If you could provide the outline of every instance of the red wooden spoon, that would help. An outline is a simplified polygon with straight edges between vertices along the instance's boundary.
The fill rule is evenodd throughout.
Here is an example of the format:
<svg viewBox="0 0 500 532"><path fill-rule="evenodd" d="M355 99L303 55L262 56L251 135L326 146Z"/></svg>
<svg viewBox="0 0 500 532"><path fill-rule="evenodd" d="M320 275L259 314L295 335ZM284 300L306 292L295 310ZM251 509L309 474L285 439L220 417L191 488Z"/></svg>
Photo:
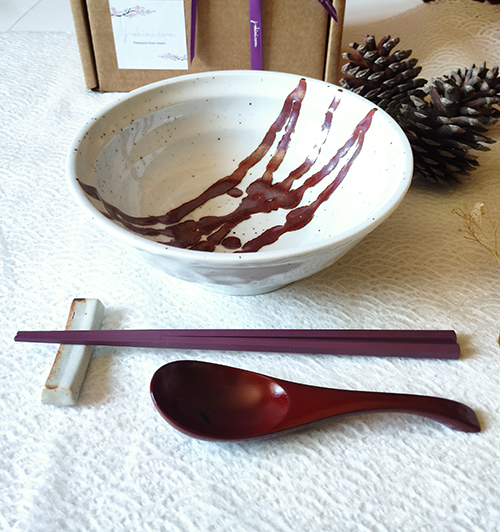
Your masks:
<svg viewBox="0 0 500 532"><path fill-rule="evenodd" d="M458 402L442 398L415 395L331 389L299 384L232 367L196 361L176 361L163 366L154 375L151 382L151 396L159 412L173 426L189 436L209 440L238 440L267 437L337 417L374 412L395 412L416 414L435 420L457 430L468 432L480 432L480 426L476 415L471 408Z"/></svg>

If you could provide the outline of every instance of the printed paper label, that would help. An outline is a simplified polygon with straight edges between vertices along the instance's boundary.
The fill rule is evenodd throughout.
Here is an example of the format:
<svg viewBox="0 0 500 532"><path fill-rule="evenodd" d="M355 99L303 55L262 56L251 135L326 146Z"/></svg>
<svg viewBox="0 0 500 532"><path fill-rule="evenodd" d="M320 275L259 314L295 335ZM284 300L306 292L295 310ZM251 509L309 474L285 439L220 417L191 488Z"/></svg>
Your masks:
<svg viewBox="0 0 500 532"><path fill-rule="evenodd" d="M119 69L172 70L187 70L188 66L184 6L183 0L145 0L136 5L129 0L109 0L110 11L118 65Z"/></svg>

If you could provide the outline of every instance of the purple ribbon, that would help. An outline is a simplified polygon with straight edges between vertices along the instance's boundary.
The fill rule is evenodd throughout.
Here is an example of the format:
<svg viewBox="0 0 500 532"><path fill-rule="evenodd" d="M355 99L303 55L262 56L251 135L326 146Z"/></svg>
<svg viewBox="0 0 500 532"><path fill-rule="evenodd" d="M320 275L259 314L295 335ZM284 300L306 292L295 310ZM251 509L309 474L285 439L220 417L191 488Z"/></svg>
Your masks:
<svg viewBox="0 0 500 532"><path fill-rule="evenodd" d="M250 36L251 70L263 70L262 47L262 35L261 12L261 4L260 0L249 0L249 12Z"/></svg>
<svg viewBox="0 0 500 532"><path fill-rule="evenodd" d="M249 0L249 13L250 35L251 70L263 70L262 49L262 37L261 4L260 0ZM191 25L190 48L190 62L192 62L195 56L196 28L197 0L191 0ZM333 0L318 0L325 9L330 17L338 24L338 19L336 10L332 3Z"/></svg>
<svg viewBox="0 0 500 532"><path fill-rule="evenodd" d="M190 46L190 64L193 60L195 55L196 29L197 4L197 0L191 0L191 23Z"/></svg>
<svg viewBox="0 0 500 532"><path fill-rule="evenodd" d="M336 24L338 24L338 18L336 10L332 3L334 1L332 0L318 0L320 3L325 9L329 15L331 17L332 17Z"/></svg>

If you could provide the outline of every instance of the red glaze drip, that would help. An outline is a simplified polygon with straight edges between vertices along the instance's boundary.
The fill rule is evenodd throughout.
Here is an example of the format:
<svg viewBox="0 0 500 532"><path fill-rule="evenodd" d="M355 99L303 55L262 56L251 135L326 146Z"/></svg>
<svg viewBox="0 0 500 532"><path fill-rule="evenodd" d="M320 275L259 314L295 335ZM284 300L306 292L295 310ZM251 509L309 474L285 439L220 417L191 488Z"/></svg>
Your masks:
<svg viewBox="0 0 500 532"><path fill-rule="evenodd" d="M241 189L237 188L232 188L234 189L231 189L226 193L230 196L234 198L239 197L243 194L243 191Z"/></svg>
<svg viewBox="0 0 500 532"><path fill-rule="evenodd" d="M278 116L255 151L240 163L233 173L219 180L197 197L161 216L135 217L128 215L101 198L96 188L79 182L83 190L91 197L100 201L106 210L105 215L120 222L128 229L144 236L155 237L165 236L172 239L164 245L203 251L213 251L220 244L227 249L245 252L254 252L278 240L283 234L303 228L312 220L318 208L327 200L343 181L363 146L364 137L370 126L376 109L372 109L358 124L350 138L324 166L295 189L291 189L295 181L304 176L316 162L331 129L333 114L341 101L334 98L326 112L319 139L307 159L281 182L273 183L273 177L283 161L286 154L300 114L301 105L306 93L306 82L302 79L294 90L288 95ZM262 176L251 183L245 190L246 194L232 213L222 216L206 216L199 219L182 221L187 215L213 198L226 194L234 198L243 196L243 192L238 186L252 167L262 160L274 143L277 135L283 129L283 134ZM289 210L285 223L271 228L242 246L240 239L229 234L238 224L258 213L268 213L279 209ZM333 171L344 157L348 159L335 178L310 205L298 207L306 191L319 183ZM164 224L163 228L151 227Z"/></svg>
<svg viewBox="0 0 500 532"><path fill-rule="evenodd" d="M237 249L241 247L241 242L239 238L235 237L227 237L229 238L225 238L222 242L222 245L227 249Z"/></svg>

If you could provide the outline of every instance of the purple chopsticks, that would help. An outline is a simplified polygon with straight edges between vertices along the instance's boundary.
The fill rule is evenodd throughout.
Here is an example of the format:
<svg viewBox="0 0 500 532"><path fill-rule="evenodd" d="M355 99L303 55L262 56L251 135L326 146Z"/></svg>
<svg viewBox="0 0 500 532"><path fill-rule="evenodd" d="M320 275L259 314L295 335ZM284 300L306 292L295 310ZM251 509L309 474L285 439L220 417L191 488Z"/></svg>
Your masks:
<svg viewBox="0 0 500 532"><path fill-rule="evenodd" d="M29 342L132 347L234 351L344 355L452 359L459 359L460 351L455 332L451 330L408 331L394 330L332 330L320 329L316 330L284 329L229 329L223 330L209 329L205 330L187 329L180 330L155 329L151 330L76 330L54 331L19 331L14 340L18 342Z"/></svg>

